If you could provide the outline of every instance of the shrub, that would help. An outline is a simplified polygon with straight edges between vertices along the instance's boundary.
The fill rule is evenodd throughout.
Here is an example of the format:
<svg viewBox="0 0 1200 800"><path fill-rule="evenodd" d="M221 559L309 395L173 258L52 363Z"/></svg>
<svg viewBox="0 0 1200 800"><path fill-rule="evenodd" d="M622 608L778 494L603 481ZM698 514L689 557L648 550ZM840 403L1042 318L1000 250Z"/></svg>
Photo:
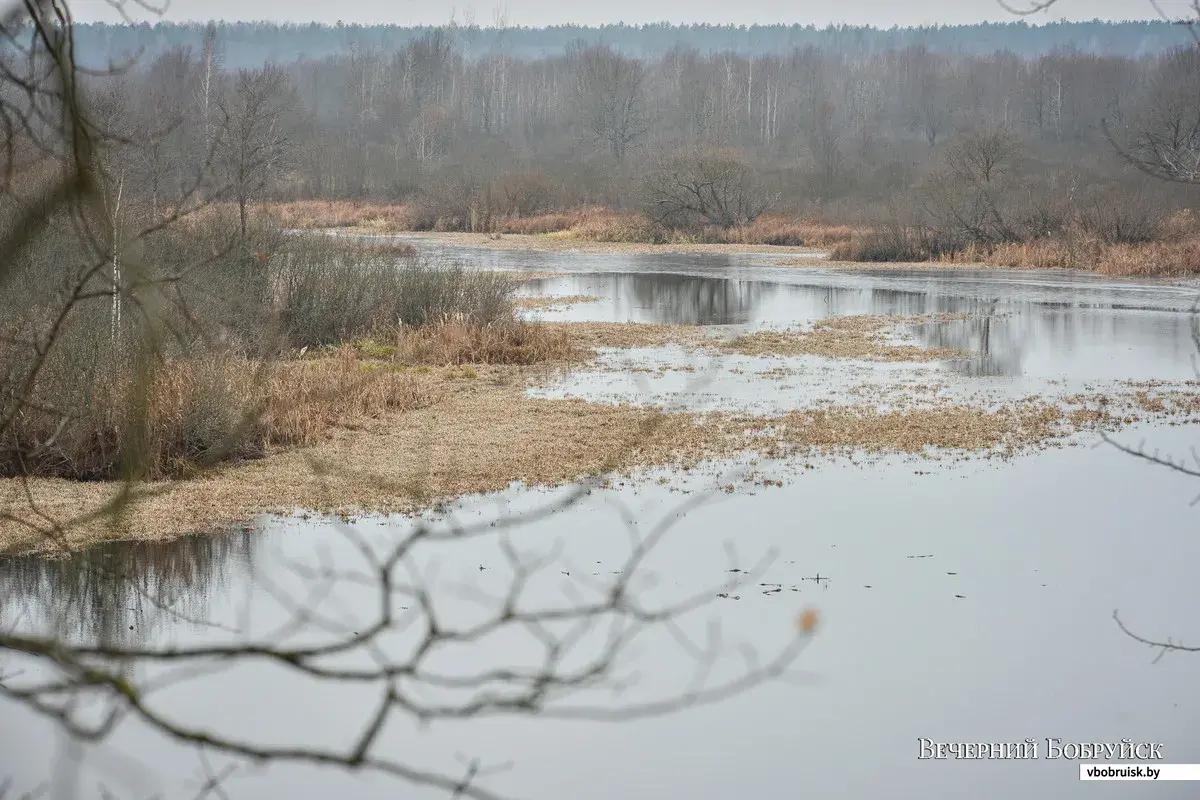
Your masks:
<svg viewBox="0 0 1200 800"><path fill-rule="evenodd" d="M908 225L894 222L875 227L835 246L830 255L835 260L872 262L910 262L932 260L961 249L961 244L942 234L919 225Z"/></svg>
<svg viewBox="0 0 1200 800"><path fill-rule="evenodd" d="M741 152L726 148L692 147L657 158L648 168L643 189L645 212L657 223L669 228L695 230L706 226L725 228L748 225L756 220L776 199L765 187L754 169Z"/></svg>

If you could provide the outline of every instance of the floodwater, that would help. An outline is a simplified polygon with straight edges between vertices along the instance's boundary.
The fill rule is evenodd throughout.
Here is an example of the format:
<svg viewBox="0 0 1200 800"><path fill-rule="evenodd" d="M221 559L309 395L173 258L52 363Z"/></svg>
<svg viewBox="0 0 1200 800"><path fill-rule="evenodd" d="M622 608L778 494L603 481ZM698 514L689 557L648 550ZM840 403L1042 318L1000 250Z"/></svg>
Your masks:
<svg viewBox="0 0 1200 800"><path fill-rule="evenodd" d="M781 679L715 703L633 721L567 720L508 713L419 724L401 712L384 727L374 753L459 779L475 757L484 767L479 785L507 797L547 800L770 797L1194 798L1187 784L1082 783L1077 762L1047 758L1046 742L1157 742L1165 763L1200 763L1200 655L1157 653L1120 632L1113 611L1135 632L1154 639L1197 640L1198 481L1083 438L1078 444L1003 461L821 460L804 467L759 462L754 473L787 478L780 487L743 482L746 464L719 465L684 476L657 472L590 492L577 504L507 531L524 557L546 556L520 596L522 609L596 601L631 572L633 548L660 519L674 524L638 568L658 580L629 586L649 608L696 595L711 601L668 626L653 623L616 661L616 675L637 678L620 694L590 686L558 699L565 706L603 710L672 696L742 674L794 642L796 615L809 605L821 610L821 627ZM967 364L876 365L738 357L740 370L704 387L716 398L809 403L814 382L847 385L876 376L960 387L1100 386L1119 379L1180 381L1194 378L1190 288L1061 275L989 272L839 271L773 267L765 257L645 256L462 250L457 257L490 267L569 272L528 286L533 293L600 297L542 318L674 322L747 329L796 325L837 314L991 310L992 319L911 331L916 340L981 352ZM323 616L300 625L305 642L365 629L380 605L374 585L348 576L411 535L415 520L292 518L260 519L246 532L161 545L108 545L61 562L19 558L0 565L0 616L6 624L106 642L153 646L260 641L286 625L298 608L316 605ZM316 680L259 659L210 670L152 696L171 719L252 742L350 750L384 688ZM500 609L515 580L490 520L516 520L564 494L515 488L497 497L469 498L428 519L435 530L476 524L483 534L415 547L399 579L428 586L441 626L452 629ZM165 741L135 721L123 724L104 746L86 749L77 796L97 796L100 783L120 797L196 797L204 777L195 750ZM222 785L229 798L449 796L336 769L279 764L240 770ZM10 774L18 792L50 777L71 788L61 749L45 723L0 700L0 783ZM432 652L421 676L471 675L498 668L531 669L545 656L539 640L525 627ZM622 362L614 356L596 373L566 378L548 392L619 398L687 390L685 372L620 385ZM1037 760L921 760L920 739L942 742L1039 742ZM1144 426L1121 433L1121 441L1183 455L1200 436L1189 426ZM560 669L570 671L609 640L604 626L587 629ZM403 690L428 705L470 702L464 694L405 680ZM384 657L409 653L424 630L419 624L384 643ZM684 355L666 347L636 354L649 363L677 367ZM793 385L753 374L787 363ZM397 597L394 612L415 615L420 603ZM704 648L714 641L726 655L714 662ZM227 761L210 753L214 772ZM19 665L0 661L0 676Z"/></svg>

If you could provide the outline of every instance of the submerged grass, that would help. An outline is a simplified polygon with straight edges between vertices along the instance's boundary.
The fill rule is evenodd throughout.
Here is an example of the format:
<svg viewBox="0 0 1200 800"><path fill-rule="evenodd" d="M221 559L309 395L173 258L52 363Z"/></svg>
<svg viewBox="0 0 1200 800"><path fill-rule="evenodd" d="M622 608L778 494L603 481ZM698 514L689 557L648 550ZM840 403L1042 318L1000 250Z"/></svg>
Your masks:
<svg viewBox="0 0 1200 800"><path fill-rule="evenodd" d="M600 302L601 298L589 295L572 295L568 296L532 296L515 298L513 302L518 309L533 310L544 310L559 309L575 305Z"/></svg>
<svg viewBox="0 0 1200 800"><path fill-rule="evenodd" d="M679 345L693 345L709 341L713 336L702 327L653 323L619 322L589 322L567 323L550 322L539 324L546 330L566 335L581 347L622 349Z"/></svg>
<svg viewBox="0 0 1200 800"><path fill-rule="evenodd" d="M915 362L945 360L970 357L969 351L941 347L929 348L906 344L894 344L887 341L886 335L900 326L947 322L967 316L941 314L918 317L860 316L840 317L819 321L809 330L760 331L741 336L720 346L724 350L745 355L762 356L766 355L781 356L814 355L826 357L896 362Z"/></svg>

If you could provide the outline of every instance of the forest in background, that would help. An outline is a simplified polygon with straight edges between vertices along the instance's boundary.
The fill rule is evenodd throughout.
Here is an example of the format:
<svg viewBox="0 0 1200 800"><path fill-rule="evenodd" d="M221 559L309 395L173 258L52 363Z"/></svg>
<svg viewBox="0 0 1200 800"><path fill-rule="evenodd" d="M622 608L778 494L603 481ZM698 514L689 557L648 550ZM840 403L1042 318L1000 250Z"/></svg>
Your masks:
<svg viewBox="0 0 1200 800"><path fill-rule="evenodd" d="M478 22L470 19L442 27L454 34L457 49L469 58L501 50L512 56L535 58L559 55L572 43L605 44L622 53L643 58L660 56L680 46L704 53L730 52L745 56L783 55L798 48L813 47L826 52L846 54L871 54L921 45L938 52L981 55L1001 50L1028 57L1065 49L1096 55L1118 55L1136 57L1170 50L1180 44L1180 29L1160 20L1065 22L1031 25L1023 21L889 29L846 25L819 27L804 24L743 26L695 24L609 25L594 27L567 25L541 28L508 26L499 15ZM226 62L230 68L258 67L267 62L328 57L355 48L397 50L439 29L428 26L237 23L217 23L217 33L225 44ZM133 25L77 24L74 30L81 62L100 67L111 57L122 58L143 54L153 57L175 46L201 48L206 34L206 24L157 22Z"/></svg>
<svg viewBox="0 0 1200 800"><path fill-rule="evenodd" d="M672 230L744 227L766 212L861 226L888 223L946 228L937 251L1024 241L1060 231L1071 218L1133 213L1155 215L1155 219L1122 220L1118 227L1148 237L1170 213L1191 205L1191 187L1167 187L1136 171L1113 150L1113 128L1134 149L1156 148L1162 136L1180 158L1200 153L1200 79L1187 32L1154 22L1033 27L1020 24L870 33L877 37L929 36L960 45L953 53L914 43L880 49L806 46L763 56L676 44L658 56L642 58L576 38L555 54L535 57L465 46L470 37L460 27L432 28L404 44L353 45L335 54L315 58L298 37L291 58L250 68L230 63L231 37L257 32L266 37L349 31L385 33L387 29L278 28L271 26L146 27L202 35L198 46L177 45L92 83L108 125L131 134L122 180L130 196L159 209L208 158L243 210L254 201L347 200L402 204L416 210L407 227L478 231L505 229L496 221L597 207L646 216ZM1086 34L1076 44L1139 30L1140 41L1170 31L1175 47L1137 56L1063 48L1030 56L1007 50L970 53L982 35L1047 36L1047 32ZM676 38L703 40L703 28L664 29ZM714 27L712 43L737 31ZM477 30L479 37L508 35L498 30Z"/></svg>

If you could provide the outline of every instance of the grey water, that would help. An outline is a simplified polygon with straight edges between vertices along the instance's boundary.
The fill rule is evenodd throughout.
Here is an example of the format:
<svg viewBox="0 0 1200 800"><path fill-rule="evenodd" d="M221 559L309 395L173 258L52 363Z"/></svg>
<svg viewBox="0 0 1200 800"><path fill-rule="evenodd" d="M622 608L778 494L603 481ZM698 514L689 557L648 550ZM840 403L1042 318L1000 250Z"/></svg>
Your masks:
<svg viewBox="0 0 1200 800"><path fill-rule="evenodd" d="M589 689L562 701L599 710L685 693L708 667L713 680L735 676L792 642L801 608L819 608L822 625L782 679L714 703L628 722L507 714L420 723L403 712L388 722L375 753L459 778L472 758L483 764L479 787L528 800L681 796L709 800L737 797L1193 797L1186 784L1082 783L1077 762L1047 758L1045 742L1161 742L1164 763L1200 763L1200 655L1152 651L1121 632L1112 615L1146 638L1197 641L1198 481L1085 437L1074 445L1006 460L823 459L811 466L763 462L752 469L784 485L762 487L724 463L682 477L667 471L595 489L577 504L511 530L515 547L548 558L528 587L528 603L561 606L621 581L640 536L661 519L675 524L640 567L658 579L638 594L650 605L698 595L709 601L670 626L652 625L615 664L617 675L638 677L623 694ZM963 382L1192 380L1192 288L1037 273L830 270L773 266L765 256L638 256L455 249L454 256L484 267L568 272L526 286L531 293L601 297L540 318L686 323L751 329L805 324L831 315L987 311L991 317L912 331L927 344L964 347L980 354L968 366L920 365ZM316 642L367 626L380 605L372 588L346 576L413 533L417 519L270 517L224 537L190 537L170 544L114 543L66 559L12 558L0 563L0 622L6 629L56 631L72 639L146 648L267 640L307 605L321 612L292 633ZM152 696L157 709L198 729L256 742L346 750L368 722L382 687L318 681L276 662L222 662ZM86 747L74 783L52 725L0 697L0 786L7 775L18 793L46 780L96 798L101 784L118 797L194 798L203 780L198 752L128 720L103 745ZM429 518L435 526L482 523L483 535L415 548L403 578L427 586L443 625L464 624L501 603L515 578L490 520L516 519L562 494L517 486L494 497L468 498ZM285 763L240 767L221 787L230 798L448 796L381 776ZM436 654L430 673L457 674L532 667L541 653L535 638L513 632ZM921 760L921 738L944 742L1040 742L1037 760ZM1142 426L1121 433L1119 441L1184 456L1200 437L1192 426ZM718 625L727 655L711 664L682 642L707 642ZM0 677L31 666L12 655L0 658ZM406 653L410 631L389 642L389 654ZM726 587L742 570L756 570L746 585ZM683 513L680 504L699 497L709 502ZM761 380L754 392L783 391ZM210 751L214 770L229 761Z"/></svg>

